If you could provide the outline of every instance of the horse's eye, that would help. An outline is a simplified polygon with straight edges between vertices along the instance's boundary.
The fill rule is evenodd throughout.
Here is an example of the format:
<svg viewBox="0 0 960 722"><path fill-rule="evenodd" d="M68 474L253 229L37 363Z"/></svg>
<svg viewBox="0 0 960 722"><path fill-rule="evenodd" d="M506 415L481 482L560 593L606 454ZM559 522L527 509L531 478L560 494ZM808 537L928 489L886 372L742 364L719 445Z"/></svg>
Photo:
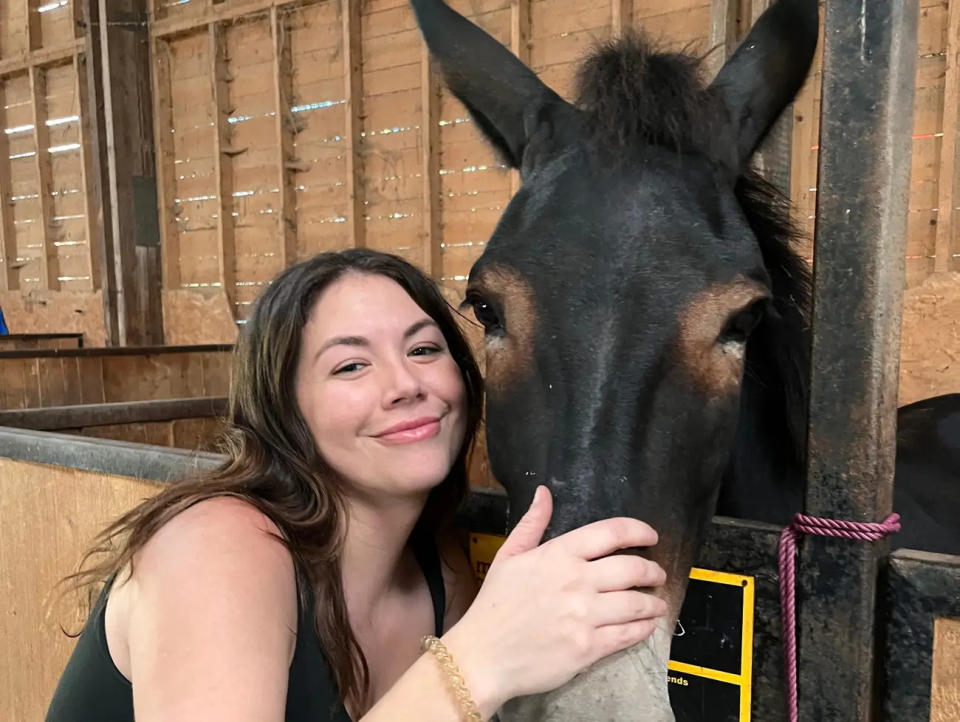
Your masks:
<svg viewBox="0 0 960 722"><path fill-rule="evenodd" d="M495 308L487 302L478 298L474 298L469 300L474 312L476 318L483 326L486 333L501 331L503 327L501 319Z"/></svg>
<svg viewBox="0 0 960 722"><path fill-rule="evenodd" d="M762 320L767 310L769 303L768 299L761 299L738 311L729 318L724 328L718 337L717 343L721 345L734 344L742 345L746 343L750 335Z"/></svg>

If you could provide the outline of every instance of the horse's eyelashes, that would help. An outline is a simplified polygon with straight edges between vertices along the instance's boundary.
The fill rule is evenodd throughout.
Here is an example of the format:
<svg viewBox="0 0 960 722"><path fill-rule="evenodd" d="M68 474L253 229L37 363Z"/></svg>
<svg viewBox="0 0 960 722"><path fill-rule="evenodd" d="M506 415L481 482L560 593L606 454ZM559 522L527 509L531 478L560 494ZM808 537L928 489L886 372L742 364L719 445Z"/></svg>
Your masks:
<svg viewBox="0 0 960 722"><path fill-rule="evenodd" d="M481 323L487 333L502 330L502 321L498 312L491 304L480 298L476 298L468 299L473 308L474 314L480 324Z"/></svg>
<svg viewBox="0 0 960 722"><path fill-rule="evenodd" d="M769 303L765 298L754 302L732 315L718 338L719 344L737 343L742 344L746 342L752 332L760 322L767 311Z"/></svg>

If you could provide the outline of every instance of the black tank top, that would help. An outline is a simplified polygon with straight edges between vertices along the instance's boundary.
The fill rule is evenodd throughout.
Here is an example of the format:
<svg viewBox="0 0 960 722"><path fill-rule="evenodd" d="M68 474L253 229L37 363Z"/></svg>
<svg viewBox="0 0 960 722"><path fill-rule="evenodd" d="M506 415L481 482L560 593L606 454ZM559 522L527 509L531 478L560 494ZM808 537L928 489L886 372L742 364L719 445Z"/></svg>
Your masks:
<svg viewBox="0 0 960 722"><path fill-rule="evenodd" d="M115 666L108 650L104 622L108 585L100 595L61 677L46 716L46 722L134 722L132 685ZM351 722L341 700L315 630L315 603L310 593L308 603L299 605L296 645L289 671L285 722ZM422 543L413 543L413 551L422 569L429 588L433 604L436 636L442 636L445 605L445 592L437 547L433 539Z"/></svg>

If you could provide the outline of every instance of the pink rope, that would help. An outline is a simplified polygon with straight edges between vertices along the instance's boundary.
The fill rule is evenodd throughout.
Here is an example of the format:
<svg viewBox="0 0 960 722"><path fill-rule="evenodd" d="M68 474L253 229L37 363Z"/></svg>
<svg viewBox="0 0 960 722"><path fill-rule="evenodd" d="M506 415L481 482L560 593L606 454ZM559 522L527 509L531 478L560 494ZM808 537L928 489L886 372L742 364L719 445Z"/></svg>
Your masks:
<svg viewBox="0 0 960 722"><path fill-rule="evenodd" d="M781 616L789 722L798 722L795 587L795 564L798 534L840 538L863 541L875 541L899 531L901 527L899 514L893 513L880 523L872 522L865 523L828 519L796 514L792 522L781 533L779 545L779 568Z"/></svg>

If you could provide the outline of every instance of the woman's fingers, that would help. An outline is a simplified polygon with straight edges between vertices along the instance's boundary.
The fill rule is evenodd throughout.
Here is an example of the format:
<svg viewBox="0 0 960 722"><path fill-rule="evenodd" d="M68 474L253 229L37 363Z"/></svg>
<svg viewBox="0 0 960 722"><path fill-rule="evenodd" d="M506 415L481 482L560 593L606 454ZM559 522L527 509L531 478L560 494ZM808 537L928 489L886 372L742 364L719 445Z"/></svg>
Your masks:
<svg viewBox="0 0 960 722"><path fill-rule="evenodd" d="M634 547L647 547L655 545L659 539L655 530L646 523L629 517L616 517L595 522L573 530L550 541L547 545L556 544L561 546L569 553L586 560L598 559L623 549Z"/></svg>
<svg viewBox="0 0 960 722"><path fill-rule="evenodd" d="M596 646L596 660L628 648L647 640L653 634L662 620L656 619L644 619L624 624L615 624L599 628L596 632L595 640Z"/></svg>
<svg viewBox="0 0 960 722"><path fill-rule="evenodd" d="M657 563L634 554L617 554L590 562L587 566L589 576L593 586L598 592L609 592L640 587L655 587L663 585L666 580L666 573Z"/></svg>
<svg viewBox="0 0 960 722"><path fill-rule="evenodd" d="M665 601L651 594L632 590L610 592L599 594L591 612L591 621L598 627L604 627L610 625L621 625L643 620L653 620L665 616L668 610Z"/></svg>

